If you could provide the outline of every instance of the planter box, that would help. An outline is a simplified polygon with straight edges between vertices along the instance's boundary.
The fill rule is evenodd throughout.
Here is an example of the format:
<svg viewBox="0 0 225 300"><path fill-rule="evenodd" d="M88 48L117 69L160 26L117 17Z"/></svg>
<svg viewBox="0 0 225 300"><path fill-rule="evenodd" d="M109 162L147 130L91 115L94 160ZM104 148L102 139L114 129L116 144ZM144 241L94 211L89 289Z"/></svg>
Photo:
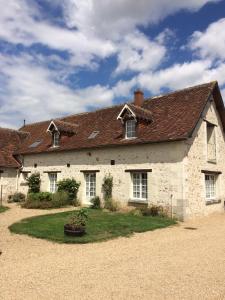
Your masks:
<svg viewBox="0 0 225 300"><path fill-rule="evenodd" d="M75 228L77 229L72 228L70 224L66 224L65 226L64 224L64 234L68 236L82 236L86 233L85 228L86 227Z"/></svg>

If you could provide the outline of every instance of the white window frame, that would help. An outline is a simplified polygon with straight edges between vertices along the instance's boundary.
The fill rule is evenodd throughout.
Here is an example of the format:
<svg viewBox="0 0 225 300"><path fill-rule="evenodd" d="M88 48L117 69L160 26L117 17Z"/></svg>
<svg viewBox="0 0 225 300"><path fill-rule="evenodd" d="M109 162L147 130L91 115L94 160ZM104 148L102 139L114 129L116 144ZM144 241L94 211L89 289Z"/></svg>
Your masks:
<svg viewBox="0 0 225 300"><path fill-rule="evenodd" d="M58 147L59 145L59 143L60 135L58 131L55 131L53 134L53 147Z"/></svg>
<svg viewBox="0 0 225 300"><path fill-rule="evenodd" d="M217 199L216 198L217 192L217 183L216 185L217 179L217 175L215 174L205 174L205 193L206 201L213 200Z"/></svg>
<svg viewBox="0 0 225 300"><path fill-rule="evenodd" d="M129 119L131 120L127 120L125 124L125 129L126 133L125 134L125 138L128 139L136 138L136 120L134 119Z"/></svg>
<svg viewBox="0 0 225 300"><path fill-rule="evenodd" d="M146 172L135 172L131 174L132 178L132 198L133 200L146 201L148 200L148 173Z"/></svg>
<svg viewBox="0 0 225 300"><path fill-rule="evenodd" d="M85 174L85 194L87 199L91 199L95 197L96 195L96 173L94 172L90 172L89 174L89 172Z"/></svg>
<svg viewBox="0 0 225 300"><path fill-rule="evenodd" d="M55 193L57 190L57 173L53 172L48 174L49 178L49 190L51 193Z"/></svg>

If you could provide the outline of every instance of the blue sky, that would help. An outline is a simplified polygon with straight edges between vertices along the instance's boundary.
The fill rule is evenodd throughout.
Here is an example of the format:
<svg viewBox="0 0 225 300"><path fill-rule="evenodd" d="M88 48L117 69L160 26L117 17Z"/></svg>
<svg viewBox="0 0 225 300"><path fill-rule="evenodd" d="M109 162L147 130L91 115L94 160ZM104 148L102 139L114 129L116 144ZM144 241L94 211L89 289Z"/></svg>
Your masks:
<svg viewBox="0 0 225 300"><path fill-rule="evenodd" d="M95 109L127 101L133 97L133 91L137 88L141 88L147 97L213 80L218 80L223 96L225 97L225 1L219 0L175 0L171 1L163 0L56 0L0 0L1 7L0 20L0 127L20 127L24 118L28 122L34 122Z"/></svg>

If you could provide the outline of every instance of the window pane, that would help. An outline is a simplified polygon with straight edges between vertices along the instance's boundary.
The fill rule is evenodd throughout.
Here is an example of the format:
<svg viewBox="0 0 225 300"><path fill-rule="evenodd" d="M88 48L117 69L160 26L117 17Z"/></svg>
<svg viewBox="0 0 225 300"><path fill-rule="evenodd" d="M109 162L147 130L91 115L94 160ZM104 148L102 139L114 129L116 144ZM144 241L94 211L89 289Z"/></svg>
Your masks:
<svg viewBox="0 0 225 300"><path fill-rule="evenodd" d="M89 173L85 175L86 183L86 194L87 198L91 198L95 197L96 193L96 174L94 173Z"/></svg>
<svg viewBox="0 0 225 300"><path fill-rule="evenodd" d="M55 193L57 190L57 173L49 173L50 188L50 192Z"/></svg>
<svg viewBox="0 0 225 300"><path fill-rule="evenodd" d="M147 173L133 173L133 197L136 199L147 199Z"/></svg>
<svg viewBox="0 0 225 300"><path fill-rule="evenodd" d="M126 138L129 138L136 137L136 121L134 120L129 120L127 121L126 122Z"/></svg>
<svg viewBox="0 0 225 300"><path fill-rule="evenodd" d="M206 195L206 199L215 199L216 195L216 176L214 175L205 175L205 183Z"/></svg>

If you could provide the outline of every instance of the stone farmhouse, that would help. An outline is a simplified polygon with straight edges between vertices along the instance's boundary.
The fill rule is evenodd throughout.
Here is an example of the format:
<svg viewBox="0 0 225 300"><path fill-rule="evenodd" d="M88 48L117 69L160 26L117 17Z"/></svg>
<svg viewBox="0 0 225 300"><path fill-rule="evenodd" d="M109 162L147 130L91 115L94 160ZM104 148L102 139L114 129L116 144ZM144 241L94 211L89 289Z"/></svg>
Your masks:
<svg viewBox="0 0 225 300"><path fill-rule="evenodd" d="M217 82L210 82L149 99L144 99L143 93L139 90L134 93L134 101L92 112L71 115L66 117L25 125L17 131L9 129L0 128L0 170L3 198L16 191L27 192L26 177L35 172L39 172L41 176L41 190L55 192L57 188L57 180L65 178L74 178L81 183L78 196L82 204L90 204L90 199L97 195L102 197L102 184L104 176L110 173L113 177L114 182L113 191L113 198L125 205L146 205L151 203L169 206L173 214L182 220L224 210L225 190L225 143L224 139L225 119L225 109Z"/></svg>

